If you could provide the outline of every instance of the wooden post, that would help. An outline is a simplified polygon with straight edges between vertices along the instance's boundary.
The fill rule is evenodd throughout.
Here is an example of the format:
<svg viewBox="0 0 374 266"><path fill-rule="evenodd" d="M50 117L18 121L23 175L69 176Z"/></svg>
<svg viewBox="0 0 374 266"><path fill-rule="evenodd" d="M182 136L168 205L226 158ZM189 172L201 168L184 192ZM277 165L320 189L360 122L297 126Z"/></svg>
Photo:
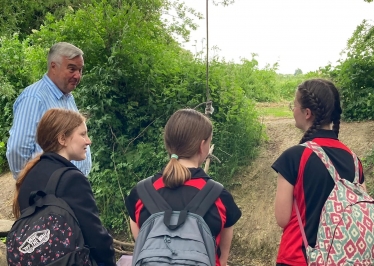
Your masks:
<svg viewBox="0 0 374 266"><path fill-rule="evenodd" d="M204 168L204 172L207 173L209 169L211 159L208 155L208 159L207 157ZM209 150L209 155L213 153L214 148L214 144L212 144Z"/></svg>

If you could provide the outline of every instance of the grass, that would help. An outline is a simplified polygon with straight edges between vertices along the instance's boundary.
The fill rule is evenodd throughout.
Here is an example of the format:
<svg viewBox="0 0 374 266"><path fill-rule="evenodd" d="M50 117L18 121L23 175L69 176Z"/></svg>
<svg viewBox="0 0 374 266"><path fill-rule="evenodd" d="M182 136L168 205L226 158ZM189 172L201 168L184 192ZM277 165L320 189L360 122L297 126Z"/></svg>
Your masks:
<svg viewBox="0 0 374 266"><path fill-rule="evenodd" d="M258 112L260 116L274 117L277 118L291 118L294 116L293 115L289 108L289 103L287 102L283 102L279 103L257 103L256 105L256 109Z"/></svg>
<svg viewBox="0 0 374 266"><path fill-rule="evenodd" d="M361 157L360 159L364 169L365 179L365 183L367 190L368 194L372 197L374 197L374 170L373 172L374 164L374 151L372 151L369 155L365 157Z"/></svg>

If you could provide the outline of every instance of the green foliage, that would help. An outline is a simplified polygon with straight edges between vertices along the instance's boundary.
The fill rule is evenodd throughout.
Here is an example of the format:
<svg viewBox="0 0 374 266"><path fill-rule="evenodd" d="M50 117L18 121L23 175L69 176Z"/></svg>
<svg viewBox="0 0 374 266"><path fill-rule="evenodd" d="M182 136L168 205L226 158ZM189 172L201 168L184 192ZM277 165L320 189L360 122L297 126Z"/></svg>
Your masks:
<svg viewBox="0 0 374 266"><path fill-rule="evenodd" d="M275 100L273 101L278 101L281 99L289 101L293 99L295 95L295 92L297 88L297 86L307 79L318 78L326 78L329 76L328 75L320 71L315 71L317 72L309 72L305 74L291 75L283 75L281 74L276 76L274 91Z"/></svg>
<svg viewBox="0 0 374 266"><path fill-rule="evenodd" d="M109 1L82 1L81 5L68 8L61 4L63 15L48 12L47 5L52 2L46 1L44 6L39 2L43 11L39 17L44 19L43 26L21 30L22 38L17 33L0 39L0 87L1 93L0 104L4 111L0 121L0 168L5 161L5 147L12 118L12 104L21 91L41 77L46 69L46 55L50 46L59 41L67 41L80 47L85 52L85 72L82 82L74 93L76 101L81 110L89 115L88 126L92 141L93 167L90 178L102 219L107 226L116 230L124 230L125 218L124 198L138 181L160 170L168 160L163 143L163 128L169 116L179 108L195 107L206 100L206 62L193 57L191 53L182 49L173 37L177 36L187 39L190 31L196 26L189 16L202 17L179 1L157 0L147 1L141 0ZM215 154L223 163L211 165L210 175L227 184L239 168L245 166L256 154L257 147L263 136L263 130L258 120L258 115L255 109L255 101L275 101L292 98L297 84L308 75L280 76L276 74L277 64L260 69L254 55L252 59L236 64L215 58L209 62L209 91L215 110L213 114ZM177 19L166 22L162 14L169 14ZM230 4L231 0L220 3ZM35 29L28 35L29 29Z"/></svg>
<svg viewBox="0 0 374 266"><path fill-rule="evenodd" d="M340 72L337 78L338 82L341 87L341 93L343 101L344 118L352 120L374 119L374 96L373 92L374 86L374 82L373 78L374 72L374 57L362 57L358 56L358 57L347 59L337 68Z"/></svg>
<svg viewBox="0 0 374 266"><path fill-rule="evenodd" d="M299 84L305 79L303 75L296 75L298 76L290 75L278 75L276 84L277 90L281 92L282 98L289 101L294 98L296 89Z"/></svg>
<svg viewBox="0 0 374 266"><path fill-rule="evenodd" d="M240 64L234 64L236 63L222 61L222 64L219 64L220 69L224 69L222 74L224 78L221 82L222 86L233 86L230 84L234 84L242 89L243 89L245 97L257 101L276 101L279 94L279 92L274 92L276 77L277 76L276 72L277 64L270 68L269 66L264 69L259 69L258 65L258 61L256 59L256 54L253 54L251 60L243 59ZM218 61L217 57L214 61ZM216 77L220 79L220 76Z"/></svg>
<svg viewBox="0 0 374 266"><path fill-rule="evenodd" d="M371 151L367 156L359 158L362 163L363 167L365 170L365 183L367 190L368 193L373 197L374 197L374 173L373 169L374 165L374 152L373 147L371 147Z"/></svg>
<svg viewBox="0 0 374 266"><path fill-rule="evenodd" d="M0 105L3 111L0 117L0 170L3 171L8 168L5 155L6 149L4 143L6 143L9 136L8 132L12 122L12 106L14 101L22 89L35 81L35 74L40 75L40 71L36 70L38 67L39 55L42 54L45 58L45 52L36 47L30 50L27 42L22 42L18 39L18 35L14 34L13 36L0 38L0 54L2 55L0 58Z"/></svg>
<svg viewBox="0 0 374 266"><path fill-rule="evenodd" d="M293 118L293 113L290 109L289 106L289 102L285 102L287 103L278 103L275 105L270 103L270 104L265 103L256 105L256 109L258 110L259 115L263 116L267 116L287 118Z"/></svg>
<svg viewBox="0 0 374 266"><path fill-rule="evenodd" d="M154 0L150 1L138 0L124 0L126 1L117 0L52 0L12 1L0 0L0 36L9 36L15 33L19 33L21 40L25 38L35 30L38 30L45 20L48 15L52 14L56 20L63 18L65 14L73 10L77 10L83 8L87 5L101 4L108 8L120 9L126 6L136 6L139 12L143 14L142 18L148 21L159 21L160 15L163 14L164 18L164 30L168 31L182 37L187 40L191 29L196 29L196 25L192 19L196 17L201 19L202 15L191 8L188 8L184 2L180 0ZM234 2L233 0L223 0L218 2L212 1L216 4L228 5Z"/></svg>
<svg viewBox="0 0 374 266"><path fill-rule="evenodd" d="M0 0L0 35L10 35L15 32L19 32L21 37L24 38L31 33L33 29L38 29L43 22L46 14L50 13L54 14L57 18L61 18L65 13L65 11L69 6L77 8L83 4L93 2L90 0L34 0L30 1L22 0L14 1Z"/></svg>
<svg viewBox="0 0 374 266"><path fill-rule="evenodd" d="M214 124L214 139L215 147L214 154L223 161L222 165L213 165L210 171L215 178L225 184L241 166L246 165L244 158L251 159L255 157L257 151L254 147L258 146L263 134L262 128L258 121L258 115L254 107L254 101L247 95L247 91L238 75L243 69L250 71L248 65L238 65L215 61L210 62L210 80L209 87L211 91L211 95L215 105ZM243 80L247 75L242 75Z"/></svg>
<svg viewBox="0 0 374 266"><path fill-rule="evenodd" d="M5 157L6 149L5 144L2 140L0 143L0 169L6 169L7 167L7 162L5 158L6 156Z"/></svg>
<svg viewBox="0 0 374 266"><path fill-rule="evenodd" d="M330 66L325 67L324 71L328 73L336 81L341 89L341 93L343 105L343 114L345 119L352 120L374 119L374 97L373 93L374 85L374 56L373 52L374 46L374 27L366 21L363 21L356 29L352 37L348 40L345 52L346 58L339 61L339 65L334 68Z"/></svg>
<svg viewBox="0 0 374 266"><path fill-rule="evenodd" d="M219 0L215 1L213 0L213 4L216 5L220 5L227 6L231 4L235 3L235 0ZM369 0L365 0L367 1Z"/></svg>
<svg viewBox="0 0 374 266"><path fill-rule="evenodd" d="M299 68L295 70L294 75L294 76L301 75L303 74L302 70Z"/></svg>
<svg viewBox="0 0 374 266"><path fill-rule="evenodd" d="M276 73L279 64L275 64L272 66L268 65L263 69L258 68L258 62L256 59L257 54L253 54L251 60L243 59L240 64L236 64L223 61L227 74L225 73L226 81L239 85L244 91L246 97L259 102L278 102L284 100L289 100L293 98L297 87L300 83L307 79L314 78L322 78L328 75L320 71L310 72L305 74L291 75L284 75Z"/></svg>
<svg viewBox="0 0 374 266"><path fill-rule="evenodd" d="M101 214L101 218L108 227L118 230L124 230L125 209L123 202L124 198L138 181L160 170L168 160L163 144L163 128L169 116L178 109L186 107L195 107L206 100L206 84L205 62L199 60L190 53L182 49L171 35L178 34L182 36L189 31L184 29L194 25L189 22L183 24L166 25L161 19L162 10L167 7L162 5L163 1L151 1L153 5L133 0L116 7L102 3L89 5L77 10L70 9L62 19L58 20L51 14L47 14L44 24L22 41L16 35L11 38L4 38L0 50L5 56L0 59L3 82L8 85L2 88L9 91L8 97L1 105L9 108L0 124L5 126L1 136L7 136L11 120L11 105L20 91L40 77L45 72L46 54L51 45L59 41L68 41L80 47L85 53L85 71L83 80L74 94L76 101L82 112L89 114L88 126L92 141L93 170L89 176ZM263 132L254 108L255 91L260 92L263 88L272 86L272 81L264 85L268 78L276 75L274 70L258 70L255 60L238 65L213 60L210 64L209 86L215 112L213 113L215 154L222 160L222 164L212 164L210 173L221 181L227 183L237 170L255 156L256 148L262 137ZM247 73L252 76L247 83L240 81ZM182 4L178 13L182 22L184 18Z"/></svg>
<svg viewBox="0 0 374 266"><path fill-rule="evenodd" d="M248 97L256 100L260 102L269 101L277 101L276 97L280 94L280 91L276 91L276 65L272 68L258 69L254 68L253 75L249 78L252 78L252 83L243 84L246 91ZM243 63L243 66L247 68L250 67L246 64L250 63L248 61Z"/></svg>

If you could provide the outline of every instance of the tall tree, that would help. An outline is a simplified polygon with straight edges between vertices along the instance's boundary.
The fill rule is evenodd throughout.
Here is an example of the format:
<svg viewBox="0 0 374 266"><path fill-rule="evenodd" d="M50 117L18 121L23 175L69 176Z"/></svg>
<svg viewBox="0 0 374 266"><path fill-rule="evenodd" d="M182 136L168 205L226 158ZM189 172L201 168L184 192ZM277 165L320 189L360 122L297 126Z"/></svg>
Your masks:
<svg viewBox="0 0 374 266"><path fill-rule="evenodd" d="M19 32L21 38L25 38L34 29L38 29L43 22L47 13L53 14L58 19L62 18L66 10L69 6L73 8L78 8L85 4L93 2L90 0L18 0L16 1L0 0L0 35L12 34L15 32Z"/></svg>
<svg viewBox="0 0 374 266"><path fill-rule="evenodd" d="M346 118L357 120L368 119L374 119L374 96L373 92L374 88L374 26L367 21L364 20L356 29L347 43L347 47L344 51L345 58L341 60L339 65L331 72L332 77L338 82L341 88L341 92L344 106L343 110Z"/></svg>
<svg viewBox="0 0 374 266"><path fill-rule="evenodd" d="M297 68L294 73L294 76L301 75L303 74L302 70L299 68Z"/></svg>

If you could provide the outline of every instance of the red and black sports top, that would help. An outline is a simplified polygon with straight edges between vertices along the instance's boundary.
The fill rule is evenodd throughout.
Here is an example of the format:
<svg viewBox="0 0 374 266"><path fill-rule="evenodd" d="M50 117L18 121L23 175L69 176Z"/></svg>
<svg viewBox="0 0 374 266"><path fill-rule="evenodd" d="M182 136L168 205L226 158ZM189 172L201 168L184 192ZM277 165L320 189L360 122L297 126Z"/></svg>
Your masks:
<svg viewBox="0 0 374 266"><path fill-rule="evenodd" d="M326 201L334 186L334 182L331 176L319 157L311 150L299 145L290 148L283 152L281 156L276 160L272 166L274 170L282 175L288 182L294 186L294 197L297 202L309 246L315 247L316 243L317 234L321 211ZM341 177L352 182L354 178L354 163L351 150L338 140L335 134L332 130L318 130L313 136L312 140L322 147L332 162ZM290 220L288 224L284 229L277 257L277 263L289 265L306 265L305 249L303 243L301 233L294 208L293 207ZM364 177L361 163L359 160L360 183L364 183Z"/></svg>
<svg viewBox="0 0 374 266"><path fill-rule="evenodd" d="M168 188L163 185L162 173L156 174L152 179L153 185L174 211L179 211L183 210L197 193L205 184L210 177L204 172L202 168L189 168L192 177L184 185L174 189ZM238 221L241 216L241 212L234 200L232 196L227 190L223 189L222 193L203 218L209 227L212 234L216 239L217 246L219 246L220 240L220 233L223 228L231 227ZM138 224L139 228L151 215L143 205L143 204L139 198L135 187L131 191L125 202L129 214L132 220ZM219 250L217 252L219 256Z"/></svg>

